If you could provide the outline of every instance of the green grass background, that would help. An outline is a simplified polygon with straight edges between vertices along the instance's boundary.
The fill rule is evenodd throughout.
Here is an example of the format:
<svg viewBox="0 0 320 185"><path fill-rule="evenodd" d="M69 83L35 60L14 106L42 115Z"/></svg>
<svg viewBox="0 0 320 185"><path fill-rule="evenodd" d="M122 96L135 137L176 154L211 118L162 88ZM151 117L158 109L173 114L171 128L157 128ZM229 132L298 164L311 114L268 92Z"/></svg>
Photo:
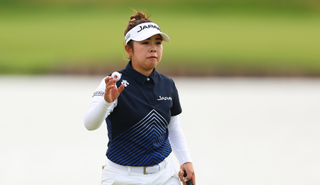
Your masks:
<svg viewBox="0 0 320 185"><path fill-rule="evenodd" d="M318 1L273 1L269 0L257 1L220 1L216 0L180 1L140 1L136 4L126 0L113 1L8 1L0 0L0 74L38 74L55 73L63 71L74 72L84 72L90 70L104 73L104 69L122 67L126 64L124 46L124 38L123 34L129 18L133 13L132 9L144 11L152 15L150 19L157 23L163 31L169 35L172 40L168 43L164 43L164 54L160 67L168 70L205 71L209 74L215 75L223 73L229 75L235 74L252 75L266 74L273 75L295 75L320 76L320 7Z"/></svg>

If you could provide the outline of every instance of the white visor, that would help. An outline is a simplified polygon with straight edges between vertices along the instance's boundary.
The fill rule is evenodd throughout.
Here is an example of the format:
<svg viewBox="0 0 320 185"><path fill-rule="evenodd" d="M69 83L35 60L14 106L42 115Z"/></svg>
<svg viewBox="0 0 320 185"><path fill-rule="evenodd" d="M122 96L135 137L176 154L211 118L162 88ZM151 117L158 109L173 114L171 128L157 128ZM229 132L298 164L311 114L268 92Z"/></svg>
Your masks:
<svg viewBox="0 0 320 185"><path fill-rule="evenodd" d="M127 45L130 40L138 41L142 41L151 37L154 35L160 34L161 35L163 40L169 43L170 39L165 33L162 33L158 25L152 22L146 22L148 23L143 23L138 25L133 28L126 34L125 38L125 42Z"/></svg>

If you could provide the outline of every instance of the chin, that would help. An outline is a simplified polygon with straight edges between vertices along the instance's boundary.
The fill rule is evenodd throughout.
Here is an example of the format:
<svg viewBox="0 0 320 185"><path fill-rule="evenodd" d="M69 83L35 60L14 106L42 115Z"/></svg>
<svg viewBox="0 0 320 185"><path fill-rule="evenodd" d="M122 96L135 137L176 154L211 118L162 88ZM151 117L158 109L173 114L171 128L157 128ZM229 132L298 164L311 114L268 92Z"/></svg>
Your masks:
<svg viewBox="0 0 320 185"><path fill-rule="evenodd" d="M152 62L148 63L147 68L149 68L151 70L157 66L158 64L158 62L153 62L151 63Z"/></svg>
<svg viewBox="0 0 320 185"><path fill-rule="evenodd" d="M161 62L159 61L155 60L157 61L153 61L152 60L151 65L155 65L155 66L159 64Z"/></svg>

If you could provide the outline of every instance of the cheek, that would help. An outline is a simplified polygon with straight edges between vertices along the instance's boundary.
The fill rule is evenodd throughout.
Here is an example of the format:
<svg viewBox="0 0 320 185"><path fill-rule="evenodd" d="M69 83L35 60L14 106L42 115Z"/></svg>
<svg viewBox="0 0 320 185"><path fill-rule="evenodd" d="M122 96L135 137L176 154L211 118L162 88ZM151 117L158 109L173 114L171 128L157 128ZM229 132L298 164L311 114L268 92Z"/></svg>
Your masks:
<svg viewBox="0 0 320 185"><path fill-rule="evenodd" d="M141 54L142 56L143 50L141 47L135 47L134 50L133 54L135 57L139 57Z"/></svg>
<svg viewBox="0 0 320 185"><path fill-rule="evenodd" d="M158 50L159 54L162 54L163 50L163 49L162 45L161 48L160 46Z"/></svg>
<svg viewBox="0 0 320 185"><path fill-rule="evenodd" d="M148 48L144 47L137 47L137 49L139 52L140 53L144 53L148 51Z"/></svg>

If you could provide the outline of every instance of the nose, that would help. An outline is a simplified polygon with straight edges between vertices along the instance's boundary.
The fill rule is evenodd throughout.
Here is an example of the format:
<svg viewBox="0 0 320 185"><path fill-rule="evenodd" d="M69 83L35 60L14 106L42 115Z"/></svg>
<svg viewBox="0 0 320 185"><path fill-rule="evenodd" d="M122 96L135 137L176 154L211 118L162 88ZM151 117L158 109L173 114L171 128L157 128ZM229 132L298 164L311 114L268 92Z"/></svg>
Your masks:
<svg viewBox="0 0 320 185"><path fill-rule="evenodd" d="M151 52L156 52L156 45L155 44L151 44L150 51Z"/></svg>

